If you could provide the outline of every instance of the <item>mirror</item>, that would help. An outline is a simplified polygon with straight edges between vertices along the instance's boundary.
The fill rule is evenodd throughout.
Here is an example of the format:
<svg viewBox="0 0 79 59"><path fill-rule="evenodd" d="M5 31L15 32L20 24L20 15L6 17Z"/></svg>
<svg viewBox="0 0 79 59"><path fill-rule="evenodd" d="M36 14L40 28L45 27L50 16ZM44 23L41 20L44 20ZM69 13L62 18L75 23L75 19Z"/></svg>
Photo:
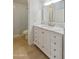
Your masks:
<svg viewBox="0 0 79 59"><path fill-rule="evenodd" d="M60 1L54 4L53 3L49 5L45 6L46 5L43 5L42 12L42 23L44 24L53 26L54 25L58 25L63 27L64 25L64 1Z"/></svg>
<svg viewBox="0 0 79 59"><path fill-rule="evenodd" d="M53 10L52 5L48 6L43 6L43 8L42 12L43 10L42 15L42 23L48 25L49 23L49 22L53 21Z"/></svg>

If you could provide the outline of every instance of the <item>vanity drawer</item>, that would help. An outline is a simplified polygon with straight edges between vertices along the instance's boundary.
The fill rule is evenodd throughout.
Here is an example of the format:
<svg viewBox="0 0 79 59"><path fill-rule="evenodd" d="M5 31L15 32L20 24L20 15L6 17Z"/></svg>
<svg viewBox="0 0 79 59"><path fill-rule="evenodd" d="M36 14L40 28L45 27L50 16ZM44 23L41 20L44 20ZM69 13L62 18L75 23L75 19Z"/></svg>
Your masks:
<svg viewBox="0 0 79 59"><path fill-rule="evenodd" d="M51 49L51 57L55 59L62 59L62 49L54 48L55 49Z"/></svg>
<svg viewBox="0 0 79 59"><path fill-rule="evenodd" d="M54 32L51 32L50 37L51 35L51 39L62 39L62 35L58 33Z"/></svg>

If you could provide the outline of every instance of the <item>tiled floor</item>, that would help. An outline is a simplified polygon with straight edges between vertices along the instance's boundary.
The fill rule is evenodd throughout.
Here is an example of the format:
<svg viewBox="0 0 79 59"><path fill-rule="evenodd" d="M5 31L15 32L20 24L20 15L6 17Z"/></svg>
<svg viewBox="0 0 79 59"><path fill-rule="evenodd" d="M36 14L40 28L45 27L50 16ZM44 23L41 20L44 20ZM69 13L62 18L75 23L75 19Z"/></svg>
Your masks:
<svg viewBox="0 0 79 59"><path fill-rule="evenodd" d="M13 59L48 59L48 57L43 54L38 48L34 46L30 46L27 44L27 40L25 39L23 38L25 37L16 37L18 38L14 38L13 43Z"/></svg>

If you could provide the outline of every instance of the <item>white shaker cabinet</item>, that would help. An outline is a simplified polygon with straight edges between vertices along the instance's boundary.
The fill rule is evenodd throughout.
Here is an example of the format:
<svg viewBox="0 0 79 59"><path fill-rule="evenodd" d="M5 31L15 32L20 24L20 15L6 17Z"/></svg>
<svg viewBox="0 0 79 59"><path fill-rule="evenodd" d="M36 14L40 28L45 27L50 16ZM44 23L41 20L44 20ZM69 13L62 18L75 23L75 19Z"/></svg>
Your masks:
<svg viewBox="0 0 79 59"><path fill-rule="evenodd" d="M49 57L50 57L50 42L49 35L49 31L45 30L46 29L41 29L41 34L42 40L41 38L42 44L42 49L45 54Z"/></svg>
<svg viewBox="0 0 79 59"><path fill-rule="evenodd" d="M63 38L62 40L63 34L59 33L58 33L53 30L52 31L47 29L46 27L46 29L43 27L35 26L33 27L34 29L34 43L39 49L40 47L40 50L44 52L50 59L62 59L62 42Z"/></svg>
<svg viewBox="0 0 79 59"><path fill-rule="evenodd" d="M41 50L42 46L42 41L43 43L42 39L42 35L40 35L41 33L40 27L38 30L38 27L34 27L34 34L33 32L34 36L34 44L37 45Z"/></svg>
<svg viewBox="0 0 79 59"><path fill-rule="evenodd" d="M49 37L49 32L43 29L38 27L34 27L34 44L38 46L49 58L50 54L50 40L48 39Z"/></svg>

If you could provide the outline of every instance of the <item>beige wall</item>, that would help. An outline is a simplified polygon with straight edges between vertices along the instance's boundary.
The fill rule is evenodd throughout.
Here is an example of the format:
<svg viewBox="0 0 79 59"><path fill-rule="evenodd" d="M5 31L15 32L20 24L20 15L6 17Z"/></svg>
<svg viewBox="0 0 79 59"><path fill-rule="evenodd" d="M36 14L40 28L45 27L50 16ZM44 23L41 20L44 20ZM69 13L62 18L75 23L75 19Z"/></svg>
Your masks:
<svg viewBox="0 0 79 59"><path fill-rule="evenodd" d="M28 10L26 6L26 5L21 4L17 3L14 3L13 8L13 31L14 35L19 34L23 31L28 28L28 11L26 10Z"/></svg>

